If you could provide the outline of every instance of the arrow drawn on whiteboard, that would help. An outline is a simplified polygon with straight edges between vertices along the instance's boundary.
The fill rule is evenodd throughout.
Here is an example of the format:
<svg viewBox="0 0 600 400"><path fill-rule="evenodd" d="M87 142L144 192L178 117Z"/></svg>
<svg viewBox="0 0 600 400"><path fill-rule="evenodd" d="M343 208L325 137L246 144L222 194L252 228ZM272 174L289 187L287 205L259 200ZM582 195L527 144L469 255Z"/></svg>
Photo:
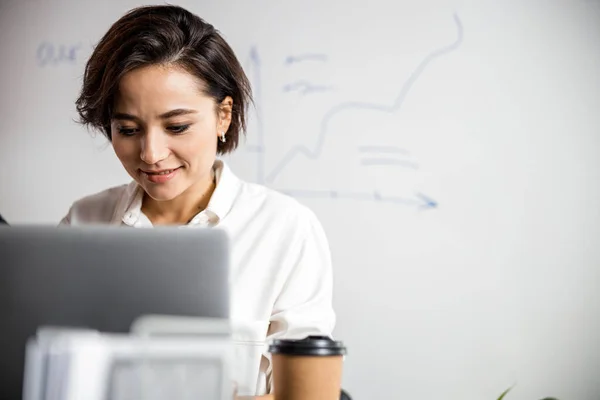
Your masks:
<svg viewBox="0 0 600 400"><path fill-rule="evenodd" d="M399 204L416 207L422 210L435 208L439 205L436 201L420 193L417 193L412 197L382 196L378 191L370 192L349 192L329 190L286 190L278 189L283 193L296 198L331 199L346 199L351 200L374 201L384 203L390 203Z"/></svg>
<svg viewBox="0 0 600 400"><path fill-rule="evenodd" d="M334 106L326 113L321 122L321 128L315 144L311 149L301 145L295 146L289 150L266 177L267 182L272 183L283 170L297 157L302 155L310 159L315 160L320 157L331 120L347 111L367 110L378 111L390 114L398 112L406 98L409 91L428 65L438 58L459 48L463 39L463 27L458 15L454 14L454 19L457 31L457 38L453 43L436 50L427 55L421 62L402 87L395 101L390 105L386 105L362 102L344 102Z"/></svg>

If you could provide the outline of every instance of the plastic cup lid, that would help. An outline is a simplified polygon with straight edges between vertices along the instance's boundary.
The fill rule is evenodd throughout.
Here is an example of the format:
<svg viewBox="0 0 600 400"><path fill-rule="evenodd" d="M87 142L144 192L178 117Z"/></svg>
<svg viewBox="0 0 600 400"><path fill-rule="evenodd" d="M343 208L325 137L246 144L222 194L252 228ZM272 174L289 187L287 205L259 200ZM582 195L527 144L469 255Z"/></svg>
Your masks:
<svg viewBox="0 0 600 400"><path fill-rule="evenodd" d="M273 354L291 355L320 356L338 356L346 354L346 348L341 341L335 341L326 336L309 336L301 340L275 339L269 347L269 352Z"/></svg>

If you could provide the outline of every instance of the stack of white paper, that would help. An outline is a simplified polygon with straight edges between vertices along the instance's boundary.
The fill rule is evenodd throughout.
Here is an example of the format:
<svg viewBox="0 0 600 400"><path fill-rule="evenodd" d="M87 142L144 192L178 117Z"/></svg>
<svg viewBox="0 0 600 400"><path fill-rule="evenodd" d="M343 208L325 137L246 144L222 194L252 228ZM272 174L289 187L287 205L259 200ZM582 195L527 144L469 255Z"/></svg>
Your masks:
<svg viewBox="0 0 600 400"><path fill-rule="evenodd" d="M231 362L231 351L229 335L222 332L216 332L214 324L207 329L203 324L188 325L174 324L180 330L177 335L161 321L151 320L137 325L134 333L130 335L102 334L94 331L59 329L41 329L36 336L29 341L27 347L23 400L139 400L178 399L229 400L234 397L230 372ZM156 332L149 331L147 327L152 327ZM196 327L192 333L190 326Z"/></svg>

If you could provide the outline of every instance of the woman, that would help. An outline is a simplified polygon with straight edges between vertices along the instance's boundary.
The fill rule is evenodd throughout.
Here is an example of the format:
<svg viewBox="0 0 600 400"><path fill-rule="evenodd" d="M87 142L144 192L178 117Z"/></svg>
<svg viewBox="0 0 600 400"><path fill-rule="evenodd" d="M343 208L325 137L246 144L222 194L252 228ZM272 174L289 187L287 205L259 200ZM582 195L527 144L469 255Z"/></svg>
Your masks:
<svg viewBox="0 0 600 400"><path fill-rule="evenodd" d="M193 227L218 227L227 230L231 239L231 315L236 356L235 378L240 395L263 395L271 391L271 367L264 342L276 338L302 338L310 334L331 335L335 320L332 304L332 271L328 243L320 223L312 212L293 199L261 186L241 181L217 156L234 150L246 126L246 109L251 100L250 85L234 53L214 27L186 10L175 6L148 6L132 10L116 22L99 42L86 66L82 91L76 103L83 124L102 131L111 142L117 156L133 180L130 184L112 188L76 201L60 224L67 225L98 224L115 224L133 227L150 227L160 225L185 225Z"/></svg>

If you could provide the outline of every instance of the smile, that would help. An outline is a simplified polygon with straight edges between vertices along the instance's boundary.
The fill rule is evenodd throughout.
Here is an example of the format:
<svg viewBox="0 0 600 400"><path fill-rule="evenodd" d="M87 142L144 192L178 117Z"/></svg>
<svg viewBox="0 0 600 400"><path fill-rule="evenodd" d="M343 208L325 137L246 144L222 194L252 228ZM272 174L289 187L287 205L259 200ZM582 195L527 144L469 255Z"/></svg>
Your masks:
<svg viewBox="0 0 600 400"><path fill-rule="evenodd" d="M165 183L169 181L174 178L181 167L178 167L174 169L168 169L156 171L148 171L140 170L142 176L148 181L152 183L158 184Z"/></svg>
<svg viewBox="0 0 600 400"><path fill-rule="evenodd" d="M141 171L144 172L145 174L152 175L165 175L170 173L176 170L177 169L169 169L169 170L153 171Z"/></svg>

